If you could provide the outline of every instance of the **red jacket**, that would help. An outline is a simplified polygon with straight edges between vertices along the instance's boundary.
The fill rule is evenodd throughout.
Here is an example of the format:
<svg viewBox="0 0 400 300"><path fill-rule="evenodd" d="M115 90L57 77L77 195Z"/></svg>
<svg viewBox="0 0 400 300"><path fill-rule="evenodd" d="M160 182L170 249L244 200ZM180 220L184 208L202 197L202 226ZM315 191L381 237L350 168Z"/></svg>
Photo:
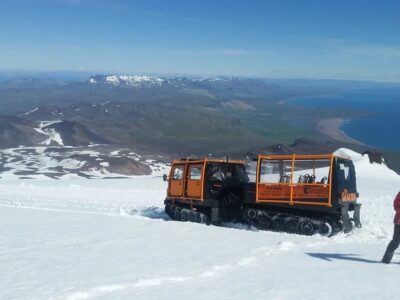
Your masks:
<svg viewBox="0 0 400 300"><path fill-rule="evenodd" d="M395 216L394 221L395 224L399 224L400 226L400 192L399 192L396 197L394 201L394 209L396 212Z"/></svg>

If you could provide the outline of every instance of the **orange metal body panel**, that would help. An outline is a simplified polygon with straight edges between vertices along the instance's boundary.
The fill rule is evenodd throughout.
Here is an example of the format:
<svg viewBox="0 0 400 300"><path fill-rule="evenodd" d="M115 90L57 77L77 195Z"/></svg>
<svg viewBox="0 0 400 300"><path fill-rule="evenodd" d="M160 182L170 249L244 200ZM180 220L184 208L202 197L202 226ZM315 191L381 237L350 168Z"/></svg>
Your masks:
<svg viewBox="0 0 400 300"><path fill-rule="evenodd" d="M294 184L293 187L293 198L296 199L319 199L324 198L328 199L329 197L329 186L325 184L322 184L317 183L313 184Z"/></svg>
<svg viewBox="0 0 400 300"><path fill-rule="evenodd" d="M258 198L264 200L280 199L289 202L291 197L291 189L290 184L270 183L260 183L262 184L258 184Z"/></svg>

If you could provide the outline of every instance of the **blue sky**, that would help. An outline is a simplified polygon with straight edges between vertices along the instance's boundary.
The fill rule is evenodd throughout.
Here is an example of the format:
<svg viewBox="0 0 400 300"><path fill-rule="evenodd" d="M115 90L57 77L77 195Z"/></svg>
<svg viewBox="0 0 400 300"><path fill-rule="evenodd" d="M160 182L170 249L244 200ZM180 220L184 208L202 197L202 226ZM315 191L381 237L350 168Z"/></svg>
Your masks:
<svg viewBox="0 0 400 300"><path fill-rule="evenodd" d="M73 70L97 73L149 73L224 74L273 77L365 79L400 82L400 1L318 0L266 0L262 1L220 0L154 0L148 1L94 0L0 0L0 70L23 70L40 71Z"/></svg>

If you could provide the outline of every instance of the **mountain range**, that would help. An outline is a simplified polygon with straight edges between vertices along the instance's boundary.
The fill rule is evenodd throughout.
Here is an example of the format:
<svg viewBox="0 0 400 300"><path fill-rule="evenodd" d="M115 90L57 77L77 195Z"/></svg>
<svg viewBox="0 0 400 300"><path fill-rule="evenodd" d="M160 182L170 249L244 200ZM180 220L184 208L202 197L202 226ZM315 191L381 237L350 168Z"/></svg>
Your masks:
<svg viewBox="0 0 400 300"><path fill-rule="evenodd" d="M37 147L87 147L95 145L103 145L114 150L128 148L132 152L141 155L163 156L165 161L173 157L203 156L211 154L216 157L232 156L240 158L258 153L311 153L329 152L343 146L362 151L369 150L368 146L333 140L316 129L315 122L320 119L336 117L351 118L368 116L368 112L325 108L315 108L287 105L283 100L297 96L324 94L349 88L349 84L324 82L274 81L256 78L220 77L164 77L145 75L94 75L82 81L66 81L29 78L7 81L0 84L0 100L3 104L0 110L0 148ZM367 83L357 83L361 86Z"/></svg>

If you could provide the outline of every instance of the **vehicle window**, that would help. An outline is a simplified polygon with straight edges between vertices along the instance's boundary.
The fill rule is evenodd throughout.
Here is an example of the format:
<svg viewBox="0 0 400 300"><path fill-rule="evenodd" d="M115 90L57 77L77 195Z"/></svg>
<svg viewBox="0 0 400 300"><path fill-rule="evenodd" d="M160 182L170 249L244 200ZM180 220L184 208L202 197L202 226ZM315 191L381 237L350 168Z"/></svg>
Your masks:
<svg viewBox="0 0 400 300"><path fill-rule="evenodd" d="M222 171L219 167L218 165L210 165L210 172L209 170L210 177L209 175L210 180L215 181L223 181L224 177L224 175Z"/></svg>
<svg viewBox="0 0 400 300"><path fill-rule="evenodd" d="M260 177L260 183L290 183L291 179L291 160L261 160Z"/></svg>
<svg viewBox="0 0 400 300"><path fill-rule="evenodd" d="M251 182L256 182L257 163L256 161L249 161L245 166L246 170L244 171L247 173L248 179Z"/></svg>
<svg viewBox="0 0 400 300"><path fill-rule="evenodd" d="M245 183L249 182L249 178L247 174L246 175L245 167L241 165L236 165L236 175L237 177L240 181L241 182Z"/></svg>
<svg viewBox="0 0 400 300"><path fill-rule="evenodd" d="M183 177L183 166L178 166L180 167L175 167L173 174L173 179L176 180L181 180Z"/></svg>
<svg viewBox="0 0 400 300"><path fill-rule="evenodd" d="M190 170L189 176L190 180L199 180L201 179L201 175L202 167L191 167Z"/></svg>
<svg viewBox="0 0 400 300"><path fill-rule="evenodd" d="M306 160L303 159L299 160L295 159L293 171L293 182L299 184L327 184L329 175L330 163L330 159L324 159L312 160L314 159Z"/></svg>
<svg viewBox="0 0 400 300"><path fill-rule="evenodd" d="M351 176L350 167L347 165L343 163L340 163L339 166L341 173L344 178L343 178L344 180L349 181L351 180Z"/></svg>

